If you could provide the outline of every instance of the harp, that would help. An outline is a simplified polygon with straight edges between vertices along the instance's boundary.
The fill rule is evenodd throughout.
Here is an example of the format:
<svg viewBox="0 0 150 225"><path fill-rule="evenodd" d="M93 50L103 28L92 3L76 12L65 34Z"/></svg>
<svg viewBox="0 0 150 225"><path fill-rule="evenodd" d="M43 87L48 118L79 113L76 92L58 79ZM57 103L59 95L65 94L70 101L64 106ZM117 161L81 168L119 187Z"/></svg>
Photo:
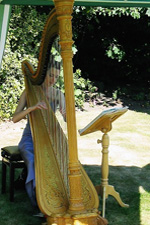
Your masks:
<svg viewBox="0 0 150 225"><path fill-rule="evenodd" d="M36 104L39 101L44 100L47 106L47 110L37 110L31 113L30 118L30 124L32 132L34 144L35 164L36 186L36 195L39 208L47 217L47 221L48 225L53 224L63 225L84 224L94 225L99 224L106 224L106 221L100 218L98 210L99 204L98 196L94 187L83 168L78 159L77 152L75 116L75 112L73 91L72 66L72 51L71 47L73 42L72 39L71 16L73 1L55 1L55 8L50 13L44 28L42 38L37 69L35 71L31 64L27 61L22 61L22 68L25 78L28 106ZM64 133L59 121L55 114L55 110L50 103L53 102L48 100L44 94L47 91L43 91L44 82L48 69L48 65L50 61L54 44L58 39L60 35L59 43L61 48L61 54L63 61L63 66L65 89L65 94L67 121L67 128L68 138ZM52 93L57 93L57 88L50 87L49 92L53 97Z"/></svg>

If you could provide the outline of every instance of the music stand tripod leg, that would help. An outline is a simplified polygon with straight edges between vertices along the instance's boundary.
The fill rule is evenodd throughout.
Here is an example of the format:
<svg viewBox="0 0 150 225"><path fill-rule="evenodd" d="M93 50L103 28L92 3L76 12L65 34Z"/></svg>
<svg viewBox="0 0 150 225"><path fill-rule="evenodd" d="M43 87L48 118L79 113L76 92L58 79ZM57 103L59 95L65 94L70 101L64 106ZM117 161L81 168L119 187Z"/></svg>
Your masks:
<svg viewBox="0 0 150 225"><path fill-rule="evenodd" d="M105 213L106 199L106 187L103 187L103 201L102 205L103 203L102 212L102 217L105 218Z"/></svg>
<svg viewBox="0 0 150 225"><path fill-rule="evenodd" d="M129 207L129 205L124 203L121 199L120 194L115 190L114 186L108 185L107 189L108 191L108 195L109 195L113 196L121 207Z"/></svg>

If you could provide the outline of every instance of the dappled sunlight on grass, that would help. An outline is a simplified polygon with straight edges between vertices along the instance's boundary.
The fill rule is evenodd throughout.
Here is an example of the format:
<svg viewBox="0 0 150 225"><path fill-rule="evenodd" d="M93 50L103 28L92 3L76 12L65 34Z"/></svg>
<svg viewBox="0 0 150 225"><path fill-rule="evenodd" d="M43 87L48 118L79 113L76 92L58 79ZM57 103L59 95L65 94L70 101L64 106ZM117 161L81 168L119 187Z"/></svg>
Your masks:
<svg viewBox="0 0 150 225"><path fill-rule="evenodd" d="M119 192L121 198L124 203L129 204L129 208L124 208L119 205L115 198L108 196L106 203L106 217L109 221L109 225L149 225L149 215L148 215L150 208L150 188L149 179L150 165L146 165L146 166L142 168L135 166L110 166L109 184L114 186L116 191ZM101 173L100 171L101 167L94 165L84 165L84 167L92 181L94 185L100 185L100 180ZM100 196L100 205L99 210L102 210L102 200Z"/></svg>
<svg viewBox="0 0 150 225"><path fill-rule="evenodd" d="M150 212L149 214L150 210L150 188L149 191L143 190L145 189L141 186L139 187L140 197L140 207L139 211L140 211L141 224L144 225L149 225L150 217Z"/></svg>
<svg viewBox="0 0 150 225"><path fill-rule="evenodd" d="M150 173L150 114L133 111L129 110L129 111L113 122L112 130L108 134L110 139L109 154L109 184L114 186L116 191L120 194L122 201L130 206L129 208L122 208L113 197L109 196L106 202L106 217L109 221L109 225L149 225L150 217L149 213L150 209L150 183L149 179ZM7 193L1 196L0 204L1 210L1 223L4 225L41 225L42 222L40 218L33 217L34 211L30 203L25 191L15 191L15 202L11 203L9 200L8 190L9 186L7 182ZM101 181L101 172L102 148L101 144L97 144L97 139L102 139L102 132L100 131L86 135L81 137L77 131L78 143L78 149L79 159L83 165L94 185L99 185ZM24 123L20 124L18 128L12 123L6 124L9 132L3 132L3 125L0 126L1 131L3 134L1 137L1 146L10 143L8 142L17 144L23 129ZM102 108L95 107L83 112L80 111L76 112L77 118L77 129L82 129L102 112ZM99 196L100 202L99 210L102 211L102 200ZM10 135L13 131L13 137ZM15 142L13 141L16 136Z"/></svg>
<svg viewBox="0 0 150 225"><path fill-rule="evenodd" d="M150 166L150 114L128 110L129 111L112 123L112 130L108 134L110 139L109 154L109 184L114 186L116 191L120 193L121 198L123 202L131 206L128 208L122 208L113 197L109 196L106 202L106 217L109 221L109 225L149 225L150 218L149 214L150 208L150 181L149 183ZM102 132L101 131L82 136L78 136L79 159L85 164L85 168L94 185L99 185L101 181L101 164L102 156L101 152L102 148L101 144L97 145L97 139L102 139ZM81 112L77 115L77 125L78 129L82 129L96 117L100 114L98 107L95 111ZM100 197L100 210L102 210L102 200ZM143 191L141 193L141 186Z"/></svg>

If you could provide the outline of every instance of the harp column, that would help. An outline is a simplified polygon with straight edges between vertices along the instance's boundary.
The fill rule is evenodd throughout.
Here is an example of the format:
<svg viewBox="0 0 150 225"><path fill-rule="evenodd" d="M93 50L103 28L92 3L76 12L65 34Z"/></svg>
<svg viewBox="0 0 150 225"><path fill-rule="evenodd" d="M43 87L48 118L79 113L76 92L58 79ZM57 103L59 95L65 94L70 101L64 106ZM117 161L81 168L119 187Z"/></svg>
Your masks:
<svg viewBox="0 0 150 225"><path fill-rule="evenodd" d="M69 175L70 197L70 203L69 210L71 213L75 213L84 211L83 199L82 198L81 176L79 163L78 159L77 144L77 131L76 127L75 106L74 94L73 73L73 69L72 60L73 56L72 47L73 42L72 37L72 23L71 23L74 0L54 0L57 16L59 23L60 44L61 46L61 54L63 61L64 78L65 86L66 111L67 119L68 138L69 152L69 170L70 174Z"/></svg>

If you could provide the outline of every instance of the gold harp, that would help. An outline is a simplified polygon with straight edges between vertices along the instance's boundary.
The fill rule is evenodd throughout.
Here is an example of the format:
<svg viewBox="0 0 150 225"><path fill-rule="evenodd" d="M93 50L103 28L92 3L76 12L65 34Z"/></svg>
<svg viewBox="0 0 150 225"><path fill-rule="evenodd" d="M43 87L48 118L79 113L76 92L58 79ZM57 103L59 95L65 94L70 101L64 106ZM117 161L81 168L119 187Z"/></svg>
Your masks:
<svg viewBox="0 0 150 225"><path fill-rule="evenodd" d="M58 6L50 12L48 19L44 28L42 37L37 70L35 71L32 66L27 60L22 63L22 69L25 76L26 90L28 95L27 100L28 106L33 105L42 99L46 102L47 110L37 110L31 113L30 118L30 124L32 132L34 144L35 164L36 186L36 195L39 208L47 217L48 225L52 224L65 225L69 224L73 225L74 224L105 224L103 220L99 220L99 212L98 214L99 200L95 188L78 160L74 161L73 152L68 152L68 148L69 134L67 139L63 131L49 102L45 97L42 88L43 83L47 71L48 63L50 59L50 54L53 43L60 34L60 43L64 43L61 47L63 62L63 67L67 64L70 73L70 58L68 57L68 46L67 42L63 40L63 29L68 29L68 22L70 25L72 8L72 1L65 6L64 10L60 10L60 2L62 2L61 8L63 8L64 1L58 1ZM54 134L58 130L61 132L56 136L60 137L60 133L62 142L58 143L59 141ZM67 106L68 100L66 99L67 114L69 112L69 106ZM67 123L70 123L69 116L67 115ZM66 125L70 130L71 123ZM69 39L69 47L73 43ZM65 98L67 98L68 94L65 92ZM66 73L66 65L63 72ZM55 132L51 133L54 127ZM70 148L71 144L69 144L69 151L71 151ZM67 78L64 83L67 84ZM56 152L60 150L61 154ZM60 15L63 11L64 15ZM65 45L67 49L64 51ZM65 25L62 24L63 20ZM64 152L66 153L64 157Z"/></svg>

